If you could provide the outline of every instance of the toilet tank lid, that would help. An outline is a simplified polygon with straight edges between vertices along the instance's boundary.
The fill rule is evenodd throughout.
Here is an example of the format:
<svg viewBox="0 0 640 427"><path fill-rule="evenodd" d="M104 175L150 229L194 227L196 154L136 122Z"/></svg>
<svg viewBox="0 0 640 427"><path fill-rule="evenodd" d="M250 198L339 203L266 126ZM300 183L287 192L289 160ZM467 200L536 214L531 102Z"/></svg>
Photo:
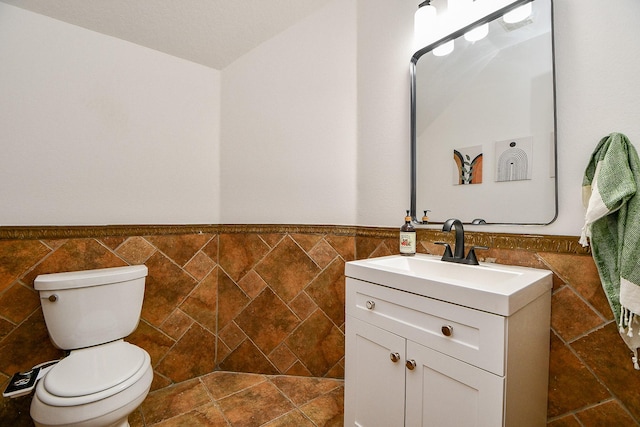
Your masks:
<svg viewBox="0 0 640 427"><path fill-rule="evenodd" d="M148 273L148 268L144 265L136 265L132 266L117 267L78 271L47 274L38 275L34 281L34 288L37 290L55 290L94 286L127 281L145 277Z"/></svg>

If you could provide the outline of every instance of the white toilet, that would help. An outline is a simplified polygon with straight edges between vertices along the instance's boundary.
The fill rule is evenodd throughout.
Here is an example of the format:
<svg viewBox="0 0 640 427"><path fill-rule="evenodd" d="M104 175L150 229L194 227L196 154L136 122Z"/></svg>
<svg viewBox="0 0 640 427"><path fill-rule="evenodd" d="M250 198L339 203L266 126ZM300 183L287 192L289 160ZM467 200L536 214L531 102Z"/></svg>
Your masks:
<svg viewBox="0 0 640 427"><path fill-rule="evenodd" d="M36 426L116 427L129 427L128 417L144 400L149 391L153 377L149 354L144 350L122 340L136 329L140 316L144 294L145 277L148 271L146 265L132 266L40 275L34 280L34 286L39 292L46 325L53 344L60 349L71 350L70 354L58 363L38 382L29 412Z"/></svg>

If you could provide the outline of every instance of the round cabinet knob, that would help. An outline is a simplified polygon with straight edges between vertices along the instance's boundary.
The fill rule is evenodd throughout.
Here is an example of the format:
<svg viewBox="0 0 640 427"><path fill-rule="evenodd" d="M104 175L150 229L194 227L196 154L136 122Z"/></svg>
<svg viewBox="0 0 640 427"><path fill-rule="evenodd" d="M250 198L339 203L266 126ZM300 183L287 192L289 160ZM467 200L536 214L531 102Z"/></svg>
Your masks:
<svg viewBox="0 0 640 427"><path fill-rule="evenodd" d="M369 301L366 301L366 308L370 310L373 310L375 307L375 302L371 300L367 300Z"/></svg>
<svg viewBox="0 0 640 427"><path fill-rule="evenodd" d="M400 360L400 356L399 353L395 352L394 352L390 354L390 360L395 363L399 361Z"/></svg>
<svg viewBox="0 0 640 427"><path fill-rule="evenodd" d="M51 302L56 302L58 300L58 296L55 294L53 294L49 296L48 299Z"/></svg>
<svg viewBox="0 0 640 427"><path fill-rule="evenodd" d="M443 335L448 337L452 336L453 332L453 327L450 325L444 325L441 327L441 331Z"/></svg>
<svg viewBox="0 0 640 427"><path fill-rule="evenodd" d="M412 370L414 370L415 369L417 365L415 360L411 359L406 361L406 365L407 369Z"/></svg>

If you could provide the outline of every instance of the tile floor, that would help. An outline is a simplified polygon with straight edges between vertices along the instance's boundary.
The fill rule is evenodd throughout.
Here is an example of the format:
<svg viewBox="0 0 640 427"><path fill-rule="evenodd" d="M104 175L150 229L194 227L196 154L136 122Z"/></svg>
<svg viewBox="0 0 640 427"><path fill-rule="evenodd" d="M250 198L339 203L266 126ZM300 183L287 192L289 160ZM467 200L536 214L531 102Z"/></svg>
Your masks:
<svg viewBox="0 0 640 427"><path fill-rule="evenodd" d="M151 392L143 403L129 418L131 427L176 427L219 426L248 427L259 426L274 427L291 426L298 427L343 426L343 404L344 382L338 379L315 378L294 376L251 374L219 371L162 389Z"/></svg>

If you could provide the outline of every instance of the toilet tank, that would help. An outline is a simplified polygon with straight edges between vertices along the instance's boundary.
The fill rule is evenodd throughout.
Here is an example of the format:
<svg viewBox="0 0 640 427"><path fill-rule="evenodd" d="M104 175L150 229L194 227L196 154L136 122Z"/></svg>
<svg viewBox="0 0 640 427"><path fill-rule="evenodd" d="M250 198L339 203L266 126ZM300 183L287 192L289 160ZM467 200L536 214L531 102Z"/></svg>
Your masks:
<svg viewBox="0 0 640 427"><path fill-rule="evenodd" d="M143 265L130 266L38 275L34 282L34 287L39 293L44 316L49 335L54 345L61 349L70 350L92 346L123 338L132 333L138 325L144 296L145 280L149 269Z"/></svg>

